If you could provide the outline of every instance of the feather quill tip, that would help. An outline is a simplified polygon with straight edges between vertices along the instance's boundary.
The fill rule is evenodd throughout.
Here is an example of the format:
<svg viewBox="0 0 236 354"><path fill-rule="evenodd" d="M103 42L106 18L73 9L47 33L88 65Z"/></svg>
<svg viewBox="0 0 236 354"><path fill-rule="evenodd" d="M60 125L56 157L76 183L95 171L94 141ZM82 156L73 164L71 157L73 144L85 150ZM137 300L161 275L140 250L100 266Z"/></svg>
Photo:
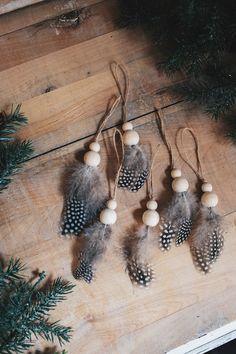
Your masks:
<svg viewBox="0 0 236 354"><path fill-rule="evenodd" d="M82 259L81 258L79 266L73 271L73 275L75 279L79 280L83 279L85 281L90 284L92 281L94 277L93 268L92 270L92 265L87 263L87 262Z"/></svg>
<svg viewBox="0 0 236 354"><path fill-rule="evenodd" d="M154 279L154 274L153 270L149 264L138 263L134 260L128 262L127 267L128 273L130 278L132 282L141 287L148 287Z"/></svg>

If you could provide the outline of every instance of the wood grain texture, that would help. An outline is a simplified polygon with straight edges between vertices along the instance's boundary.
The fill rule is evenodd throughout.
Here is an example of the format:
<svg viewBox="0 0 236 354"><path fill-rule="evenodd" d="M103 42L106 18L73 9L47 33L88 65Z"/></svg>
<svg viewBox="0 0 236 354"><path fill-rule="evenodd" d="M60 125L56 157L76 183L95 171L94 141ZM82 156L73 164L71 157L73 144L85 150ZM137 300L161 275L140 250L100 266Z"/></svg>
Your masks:
<svg viewBox="0 0 236 354"><path fill-rule="evenodd" d="M118 28L117 17L117 0L107 0L100 3L95 4L85 8L80 17L81 19L78 26L66 28L56 28L54 24L49 21L45 21L12 33L0 37L1 56L0 61L0 71L4 70L43 56L77 44L112 31L116 28Z"/></svg>
<svg viewBox="0 0 236 354"><path fill-rule="evenodd" d="M45 1L46 0L1 0L0 9L0 15L3 14L19 9L24 7L38 3Z"/></svg>
<svg viewBox="0 0 236 354"><path fill-rule="evenodd" d="M11 12L1 16L0 23L0 36L11 33L20 29L35 25L42 22L47 21L56 17L74 10L79 10L97 3L104 0L52 0L50 1L39 2L33 6L29 6L21 9L15 12Z"/></svg>
<svg viewBox="0 0 236 354"><path fill-rule="evenodd" d="M174 98L164 91L155 93L158 89L170 86L181 78L177 76L172 79L160 74L156 69L156 60L150 55L150 45L145 36L138 33L130 37L130 32L123 29L90 40L62 50L2 72L0 76L3 84L0 88L0 100L4 109L11 103L23 102L22 109L29 118L29 125L22 130L21 137L31 136L38 154L66 144L86 136L93 134L111 96L118 93L115 83L109 68L111 62L115 60L125 63L131 79L128 107L128 117L132 119L153 110L153 97L159 97L160 105L164 106L174 102ZM120 110L107 122L109 127L120 120ZM53 89L50 93L43 93L49 88Z"/></svg>
<svg viewBox="0 0 236 354"><path fill-rule="evenodd" d="M69 353L139 353L163 353L173 348L235 319L236 304L233 300L236 288L234 255L236 251L235 230L235 213L225 218L227 229L225 250L211 274L204 276L198 273L193 265L187 244L179 248L173 248L170 253L164 254L158 250L154 232L151 261L154 265L157 279L151 288L147 290L133 288L127 276L121 252L120 242L128 228L140 220L141 211L146 198L144 189L138 194L132 195L128 192L118 191L118 221L113 230L113 236L105 256L98 267L96 281L90 286L80 282L67 302L63 303L55 314L55 319L62 318L65 324L73 326L74 330L73 340L66 348ZM0 209L1 252L6 258L14 253L33 268L43 269L52 276L60 275L69 280L73 281L71 274L71 263L78 245L75 239L65 240L58 237L58 226L62 205L61 185L63 173L70 165L78 151L84 148L87 138L75 143L37 158L27 163L24 170L3 194ZM168 135L173 143L176 130L183 125L194 128L200 140L205 178L211 182L220 199L219 210L222 214L232 211L235 207L235 201L232 197L235 193L236 161L235 148L219 137L218 131L221 127L213 124L211 120L194 109L180 104L164 109ZM151 114L133 120L144 144L151 144L153 151L160 142L159 155L154 167L154 182L155 194L161 208L169 201L170 187L166 180L165 171L168 164L168 156L157 129L155 116ZM114 153L111 141L112 129L104 133L101 141L102 161L102 172L105 179L107 174L113 179L116 169ZM175 150L176 161L190 181L191 189L195 190L196 179L190 169L181 162ZM191 141L186 141L186 154L192 157L193 149Z"/></svg>

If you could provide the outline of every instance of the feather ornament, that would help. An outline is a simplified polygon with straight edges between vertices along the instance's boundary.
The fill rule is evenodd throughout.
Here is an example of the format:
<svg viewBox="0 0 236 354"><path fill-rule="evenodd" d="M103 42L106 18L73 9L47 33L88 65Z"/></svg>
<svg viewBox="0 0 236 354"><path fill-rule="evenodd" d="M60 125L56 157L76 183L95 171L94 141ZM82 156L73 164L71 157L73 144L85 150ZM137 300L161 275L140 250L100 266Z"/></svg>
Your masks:
<svg viewBox="0 0 236 354"><path fill-rule="evenodd" d="M84 229L83 233L81 236L82 245L81 246L81 251L79 259L79 263L78 267L74 270L73 274L75 278L79 280L82 279L89 283L93 280L94 276L94 268L97 261L101 258L105 251L107 246L107 242L111 236L111 229L110 225L106 225L99 221L97 221L92 225Z"/></svg>
<svg viewBox="0 0 236 354"><path fill-rule="evenodd" d="M143 225L136 229L134 233L132 233L125 239L124 246L124 254L126 258L127 268L128 274L132 282L142 287L148 287L154 278L154 272L151 266L147 261L147 256L149 237L148 238L149 230L149 226Z"/></svg>
<svg viewBox="0 0 236 354"><path fill-rule="evenodd" d="M139 142L140 138L138 133L133 129L133 124L130 122L128 122L127 115L127 105L129 93L130 86L130 82L128 73L126 69L123 65L113 62L111 65L111 72L113 76L121 97L122 99L122 114L123 126L122 124L123 135L124 151L123 164L119 174L118 187L126 189L132 192L138 192L143 186L148 176L149 172L149 164L148 159L143 147Z"/></svg>
<svg viewBox="0 0 236 354"><path fill-rule="evenodd" d="M221 225L222 223L222 219L211 207L207 207L202 205L198 214L193 230L190 240L190 247L193 259L197 269L206 274L211 271L213 265L221 254L223 250L224 244L224 233Z"/></svg>
<svg viewBox="0 0 236 354"><path fill-rule="evenodd" d="M67 182L63 214L61 225L61 235L67 235L72 234L76 236L79 236L82 230L96 220L96 218L101 210L104 206L106 195L102 181L101 173L98 167L100 163L101 159L99 152L100 150L100 146L98 140L109 118L113 114L119 103L121 97L117 97L114 101L110 108L108 107L107 111L101 121L97 132L94 141L90 143L89 150L84 155L84 163L79 163L73 168L72 168L70 176Z"/></svg>
<svg viewBox="0 0 236 354"><path fill-rule="evenodd" d="M174 192L172 199L168 207L164 210L162 218L161 218L159 239L160 247L164 252L170 249L174 238L176 246L182 245L189 237L192 229L193 219L197 209L196 199L195 195L187 191L182 192Z"/></svg>

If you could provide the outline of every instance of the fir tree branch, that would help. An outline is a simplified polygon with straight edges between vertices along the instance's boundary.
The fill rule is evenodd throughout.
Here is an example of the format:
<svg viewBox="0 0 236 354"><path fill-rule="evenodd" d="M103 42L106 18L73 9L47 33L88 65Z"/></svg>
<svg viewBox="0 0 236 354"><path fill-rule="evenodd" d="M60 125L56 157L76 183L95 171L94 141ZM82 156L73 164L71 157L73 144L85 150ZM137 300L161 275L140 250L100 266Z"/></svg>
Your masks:
<svg viewBox="0 0 236 354"><path fill-rule="evenodd" d="M20 259L17 259L11 258L9 262L8 266L6 270L4 270L3 266L0 265L0 288L6 285L6 282L13 281L16 279L21 279L22 277L22 275L18 273L20 273L25 269L25 265L21 263Z"/></svg>
<svg viewBox="0 0 236 354"><path fill-rule="evenodd" d="M27 124L27 118L24 114L20 112L21 105L17 105L16 109L13 112L13 107L9 115L4 111L0 113L0 141L13 141L14 139L15 138L8 136L17 132L20 127L21 126Z"/></svg>
<svg viewBox="0 0 236 354"><path fill-rule="evenodd" d="M58 322L50 323L47 315L50 310L55 309L57 303L64 300L66 295L71 292L74 285L64 281L58 277L46 290L40 287L41 283L45 277L45 272L39 273L38 279L33 283L27 281L22 277L21 279L19 273L23 270L23 266L19 260L12 259L6 269L1 268L0 271L1 286L0 297L0 353L22 353L33 345L32 340L33 336L42 337L53 342L57 337L60 344L70 340L72 331L70 327L65 327Z"/></svg>
<svg viewBox="0 0 236 354"><path fill-rule="evenodd" d="M47 320L37 323L32 324L32 325L31 329L37 339L39 335L40 336L48 341L54 342L56 338L61 346L66 343L64 342L69 342L71 338L72 330L70 327L66 327L59 324L59 321L53 323L49 323L48 318Z"/></svg>
<svg viewBox="0 0 236 354"><path fill-rule="evenodd" d="M7 187L11 181L10 176L16 173L20 168L23 162L29 158L32 154L33 150L32 145L30 141L17 141L17 140L11 143L0 143L0 192Z"/></svg>

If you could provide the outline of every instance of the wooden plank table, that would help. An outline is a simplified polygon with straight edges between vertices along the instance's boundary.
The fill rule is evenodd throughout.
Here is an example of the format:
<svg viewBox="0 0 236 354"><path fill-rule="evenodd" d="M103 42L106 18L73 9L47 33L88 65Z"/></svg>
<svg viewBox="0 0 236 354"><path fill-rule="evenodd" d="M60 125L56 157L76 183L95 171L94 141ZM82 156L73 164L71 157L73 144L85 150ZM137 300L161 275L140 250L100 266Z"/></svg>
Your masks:
<svg viewBox="0 0 236 354"><path fill-rule="evenodd" d="M63 0L53 13L55 1L43 2L24 9L24 16L21 17L20 10L1 16L4 24L0 38L1 51L0 64L0 101L4 110L12 103L22 102L22 109L29 117L29 125L20 132L19 137L32 139L35 147L35 156L26 163L22 172L16 176L8 189L1 194L0 215L1 254L7 259L13 255L19 257L33 269L45 270L50 277L60 276L77 284L75 291L60 305L51 318L61 319L64 324L72 326L74 330L72 341L65 347L69 353L101 354L110 353L161 354L177 348L225 325L229 327L236 319L235 295L236 291L236 265L235 214L225 216L226 240L224 253L216 264L212 273L204 277L195 270L187 244L163 254L158 248L156 233L153 233L151 258L156 274L156 280L149 290L134 288L129 281L121 251L121 242L128 228L139 221L146 197L144 189L133 195L125 191L118 191L118 221L113 230L112 238L104 258L99 265L95 282L91 285L75 281L71 274L71 266L78 247L78 239L61 239L58 232L63 200L61 189L64 174L77 154L90 140L105 109L109 97L117 91L109 69L109 63L114 60L120 61L128 67L131 79L131 91L128 104L128 117L136 127L144 144L151 144L153 153L160 143L159 156L154 165L154 185L156 197L162 207L168 202L170 195L170 184L166 175L168 156L159 134L153 108L154 104L164 111L167 131L173 144L176 130L180 127L187 126L194 128L200 140L205 177L213 184L220 200L219 212L224 215L236 209L236 158L235 149L222 134L222 125L217 124L195 107L179 102L168 94L167 88L181 80L181 76L170 79L158 73L150 42L142 32L120 28L116 21L117 1L89 1L82 1L83 13L90 14L75 28L53 28L47 20L47 6L51 18L68 10ZM117 167L112 142L113 128L120 124L120 109L110 119L107 130L101 136L102 156L102 169L105 181L107 174L113 176ZM192 190L196 190L196 179L191 170L181 162L175 149L174 151L177 161L189 180ZM191 141L186 142L186 153L194 157ZM201 353L181 347L179 353ZM10 21L8 27L4 16L11 16L15 26ZM35 347L44 348L45 343L38 341ZM38 19L30 17L36 7ZM112 187L112 181L106 185L108 190ZM236 326L231 326L232 333Z"/></svg>

